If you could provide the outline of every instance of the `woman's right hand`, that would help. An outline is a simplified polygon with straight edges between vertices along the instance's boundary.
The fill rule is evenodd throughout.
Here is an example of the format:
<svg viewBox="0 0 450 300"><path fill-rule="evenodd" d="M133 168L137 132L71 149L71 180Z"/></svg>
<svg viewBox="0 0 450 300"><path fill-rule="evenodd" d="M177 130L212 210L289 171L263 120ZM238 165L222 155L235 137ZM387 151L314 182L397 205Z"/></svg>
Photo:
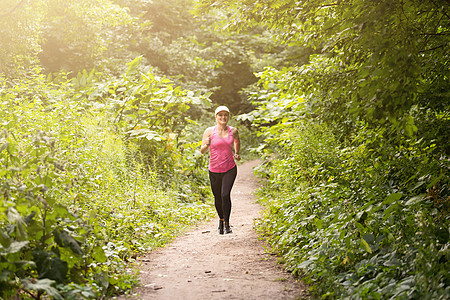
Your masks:
<svg viewBox="0 0 450 300"><path fill-rule="evenodd" d="M201 148L200 150L202 154L205 154L207 151L210 145L211 141L211 131L213 131L209 128L207 129L206 129L203 135L202 141Z"/></svg>
<svg viewBox="0 0 450 300"><path fill-rule="evenodd" d="M202 146L205 147L209 147L210 143L210 138L208 138L208 139L205 144L204 142Z"/></svg>

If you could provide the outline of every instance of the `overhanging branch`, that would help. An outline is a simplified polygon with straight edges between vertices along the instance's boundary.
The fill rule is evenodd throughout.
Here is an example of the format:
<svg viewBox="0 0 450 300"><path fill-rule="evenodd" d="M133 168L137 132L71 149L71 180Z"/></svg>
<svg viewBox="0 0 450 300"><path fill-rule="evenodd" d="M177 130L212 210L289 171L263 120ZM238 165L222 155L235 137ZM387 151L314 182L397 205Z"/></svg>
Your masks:
<svg viewBox="0 0 450 300"><path fill-rule="evenodd" d="M422 50L418 52L421 53L422 53L435 50L441 48L445 47L447 44L442 44L442 45L428 49Z"/></svg>

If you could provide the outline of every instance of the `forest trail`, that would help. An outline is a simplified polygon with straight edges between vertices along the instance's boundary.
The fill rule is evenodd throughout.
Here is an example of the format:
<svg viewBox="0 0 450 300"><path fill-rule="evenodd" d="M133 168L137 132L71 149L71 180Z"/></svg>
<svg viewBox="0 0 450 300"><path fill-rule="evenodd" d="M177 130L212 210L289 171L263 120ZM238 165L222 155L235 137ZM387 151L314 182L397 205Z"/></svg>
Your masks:
<svg viewBox="0 0 450 300"><path fill-rule="evenodd" d="M276 262L276 257L271 256L265 252L264 244L259 240L253 227L254 219L260 216L261 207L254 203L253 193L257 187L257 181L253 174L253 167L258 166L258 161L251 161L238 166L238 175L232 191L232 213L230 223L233 227L233 233L229 234L219 235L217 231L217 219L199 225L191 231L176 239L165 248L157 249L140 259L141 272L140 277L142 285L133 291L133 296L123 296L118 299L260 299L308 299L308 294L305 287L301 282L297 281Z"/></svg>

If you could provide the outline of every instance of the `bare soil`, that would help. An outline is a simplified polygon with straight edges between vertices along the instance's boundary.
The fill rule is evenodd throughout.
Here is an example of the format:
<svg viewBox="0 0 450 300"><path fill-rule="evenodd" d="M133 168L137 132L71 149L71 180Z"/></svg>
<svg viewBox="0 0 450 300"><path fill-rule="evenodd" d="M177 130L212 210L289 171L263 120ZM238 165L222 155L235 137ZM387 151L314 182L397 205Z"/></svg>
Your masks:
<svg viewBox="0 0 450 300"><path fill-rule="evenodd" d="M305 285L295 279L278 264L276 258L266 252L264 243L258 237L253 227L255 218L260 217L261 206L255 203L255 199L253 194L257 187L257 181L253 174L253 167L258 166L258 161L251 161L238 166L238 175L232 191L232 211L230 223L234 232L230 234L219 235L217 230L218 219L200 224L191 231L176 239L165 248L157 249L139 259L141 286L135 289L131 296L123 296L118 299L250 299L309 299Z"/></svg>

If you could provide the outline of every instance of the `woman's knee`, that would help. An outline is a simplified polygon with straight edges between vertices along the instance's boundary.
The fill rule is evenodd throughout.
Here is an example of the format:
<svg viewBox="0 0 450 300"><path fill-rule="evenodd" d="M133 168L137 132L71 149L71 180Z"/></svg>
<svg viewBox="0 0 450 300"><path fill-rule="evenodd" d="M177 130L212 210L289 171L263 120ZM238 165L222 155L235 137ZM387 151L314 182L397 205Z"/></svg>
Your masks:
<svg viewBox="0 0 450 300"><path fill-rule="evenodd" d="M221 196L223 201L228 201L230 200L230 196L231 196L229 192L225 193L222 193Z"/></svg>

